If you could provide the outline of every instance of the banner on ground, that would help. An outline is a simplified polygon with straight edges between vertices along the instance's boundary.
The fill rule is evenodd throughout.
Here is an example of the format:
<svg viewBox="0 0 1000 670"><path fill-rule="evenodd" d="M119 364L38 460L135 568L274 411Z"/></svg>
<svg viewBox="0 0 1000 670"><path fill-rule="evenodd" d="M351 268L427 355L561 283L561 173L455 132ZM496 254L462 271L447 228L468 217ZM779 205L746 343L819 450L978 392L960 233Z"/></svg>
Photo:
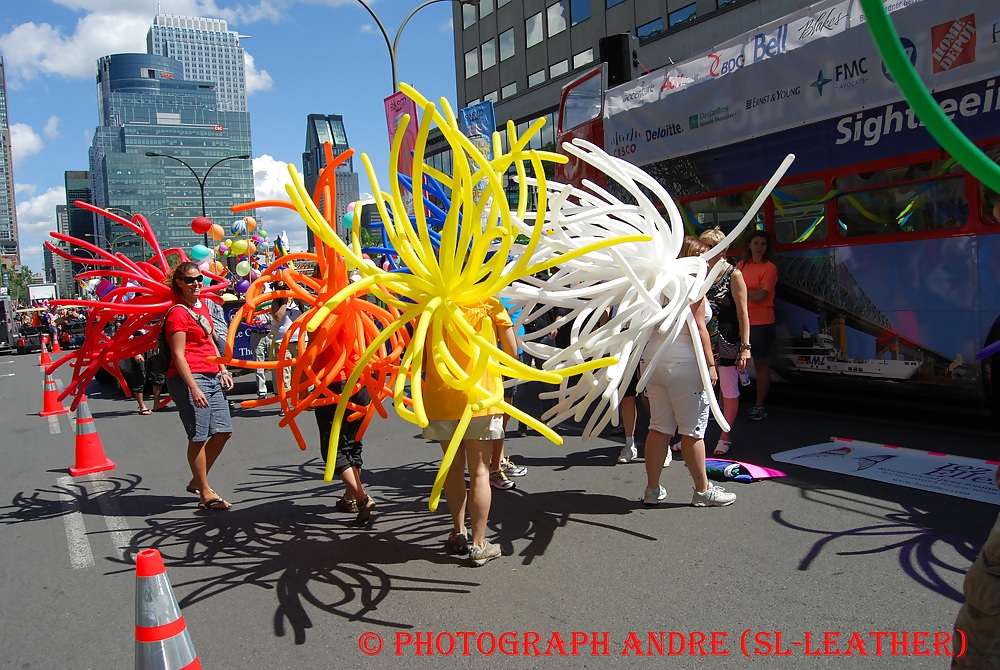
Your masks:
<svg viewBox="0 0 1000 670"><path fill-rule="evenodd" d="M834 438L829 442L813 445L772 455L776 461L883 482L992 504L1000 505L1000 492L994 479L999 462L924 451L842 438Z"/></svg>

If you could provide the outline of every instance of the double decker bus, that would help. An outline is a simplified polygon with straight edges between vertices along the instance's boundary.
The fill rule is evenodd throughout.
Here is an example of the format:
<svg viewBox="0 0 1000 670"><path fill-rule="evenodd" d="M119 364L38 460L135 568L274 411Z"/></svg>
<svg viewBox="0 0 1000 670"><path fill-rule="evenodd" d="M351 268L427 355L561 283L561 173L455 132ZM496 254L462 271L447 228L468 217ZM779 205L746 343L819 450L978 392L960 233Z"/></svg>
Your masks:
<svg viewBox="0 0 1000 670"><path fill-rule="evenodd" d="M771 363L777 381L837 392L864 392L876 398L957 402L1000 409L1000 357L977 362L976 353L1000 338L1000 199L935 143L891 79L855 0L827 0L746 33L712 50L606 91L604 65L587 73L563 89L558 124L559 144L580 136L643 168L663 184L680 205L690 235L717 226L728 233L749 208L760 188L788 152L798 158L757 216L755 226L770 232L780 277L776 297L777 339ZM960 130L994 160L1000 159L1000 4L993 0L897 0L885 3L902 44L926 87ZM584 178L608 185L592 168L571 158L556 178L579 185Z"/></svg>

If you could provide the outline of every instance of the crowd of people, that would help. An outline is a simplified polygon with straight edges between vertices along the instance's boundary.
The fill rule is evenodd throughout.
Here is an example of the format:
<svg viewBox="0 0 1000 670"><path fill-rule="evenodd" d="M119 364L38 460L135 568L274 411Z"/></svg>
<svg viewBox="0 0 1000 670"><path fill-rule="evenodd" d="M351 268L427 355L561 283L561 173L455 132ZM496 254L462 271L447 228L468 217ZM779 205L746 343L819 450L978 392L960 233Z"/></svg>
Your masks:
<svg viewBox="0 0 1000 670"><path fill-rule="evenodd" d="M641 400L650 417L644 457L647 480L641 502L654 506L667 497L659 479L674 450L680 451L694 483L691 504L698 507L730 506L737 496L707 479L705 440L710 405L700 379L695 347L700 348L708 364L711 383L721 391L724 413L731 427L737 418L741 383L749 358L753 357L758 376L757 399L748 416L752 421L765 418L767 358L774 331L773 297L777 271L768 259L766 233L757 230L748 236L743 260L733 266L723 252L710 261L726 264L706 298L691 305L697 334L685 330L656 365L644 390L637 392L637 381L663 336L655 335L646 346L641 364L619 407L626 441L617 461L624 464L639 458L636 437L637 401ZM198 497L200 509L216 512L232 506L209 483L210 472L233 433L231 406L226 396L234 381L226 367L209 361L224 352L227 324L222 308L214 301L200 298L205 276L195 263L185 262L175 267L166 278L176 300L163 321L163 338L170 353L165 365L156 351L121 362L122 373L144 417L160 407L164 386L177 408L187 439L187 458L191 476L186 489ZM528 474L504 453L508 416L493 406L474 413L445 481L443 491L453 524L445 545L453 553L467 556L472 565L481 565L500 556L500 547L485 538L493 490L514 489L514 478ZM359 420L342 424L334 471L345 486L334 507L367 522L377 504L361 483L363 462ZM432 364L425 367L423 396L429 422L422 435L446 448L458 426L468 392L448 386ZM540 367L540 363L518 347L524 326L515 334L516 306L496 298L462 310L470 324L478 330L487 317L493 325L493 342L526 364ZM261 334L253 352L256 361L273 360L286 334L307 306L286 298L272 299L269 313L258 315L252 326ZM322 456L326 459L336 406L323 404L313 409ZM685 239L681 256L700 255L722 242L725 234L716 229ZM546 330L562 315L556 307L527 326L531 331ZM569 344L570 324L552 329L545 339L557 346ZM272 376L272 391L291 389L291 370L286 367ZM712 453L725 457L733 447L731 430L721 433ZM255 377L258 399L268 396L266 372L258 368ZM523 406L532 400L518 397L518 385L504 390L506 402ZM471 371L475 363L458 347L454 347L455 364ZM351 402L362 407L371 401L363 387L352 395ZM296 358L300 341L288 342L285 358ZM492 392L492 379L485 373L480 385ZM152 407L146 406L144 389L152 387ZM334 392L344 392L347 370ZM669 445L673 435L680 435L677 445Z"/></svg>

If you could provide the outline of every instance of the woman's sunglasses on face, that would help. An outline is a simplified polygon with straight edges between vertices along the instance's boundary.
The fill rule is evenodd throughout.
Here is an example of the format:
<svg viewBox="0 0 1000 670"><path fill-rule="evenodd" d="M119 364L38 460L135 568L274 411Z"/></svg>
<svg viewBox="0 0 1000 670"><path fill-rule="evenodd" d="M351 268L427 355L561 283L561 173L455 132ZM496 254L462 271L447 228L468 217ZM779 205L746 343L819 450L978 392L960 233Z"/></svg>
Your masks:
<svg viewBox="0 0 1000 670"><path fill-rule="evenodd" d="M204 281L204 276L200 274L196 276L186 276L180 278L184 283L189 285L197 283L200 283Z"/></svg>

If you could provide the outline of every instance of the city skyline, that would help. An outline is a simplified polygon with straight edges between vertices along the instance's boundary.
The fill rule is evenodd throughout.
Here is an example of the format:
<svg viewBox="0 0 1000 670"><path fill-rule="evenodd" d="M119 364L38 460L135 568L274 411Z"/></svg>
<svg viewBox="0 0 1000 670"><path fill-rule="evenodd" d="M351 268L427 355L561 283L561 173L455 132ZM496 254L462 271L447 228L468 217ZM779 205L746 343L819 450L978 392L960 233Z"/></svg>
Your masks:
<svg viewBox="0 0 1000 670"><path fill-rule="evenodd" d="M281 15L267 9L267 3L244 5L226 1L162 0L160 13L223 19L240 34L248 52L245 60L249 108L253 124L253 171L257 199L286 198L287 165L301 166L302 124L310 114L341 115L357 150L369 153L381 183L387 183L388 143L382 99L391 92L391 75L387 48L372 19L355 0L323 6L292 1ZM18 3L0 18L0 54L7 58L15 177L24 262L37 272L43 269L41 243L56 226L55 206L66 202L63 172L87 168L87 152L99 123L93 77L98 58L116 53L144 53L150 28L158 9L155 0L79 0L72 9L59 2ZM419 11L407 25L399 50L399 76L434 99L444 96L454 105L455 89L450 2L441 2ZM296 215L272 209L265 212L273 235L286 228L293 249L306 249L306 228ZM374 8L391 33L416 4L378 3ZM360 174L361 192L370 190L366 174ZM337 25L336 32L323 32L318 25Z"/></svg>

